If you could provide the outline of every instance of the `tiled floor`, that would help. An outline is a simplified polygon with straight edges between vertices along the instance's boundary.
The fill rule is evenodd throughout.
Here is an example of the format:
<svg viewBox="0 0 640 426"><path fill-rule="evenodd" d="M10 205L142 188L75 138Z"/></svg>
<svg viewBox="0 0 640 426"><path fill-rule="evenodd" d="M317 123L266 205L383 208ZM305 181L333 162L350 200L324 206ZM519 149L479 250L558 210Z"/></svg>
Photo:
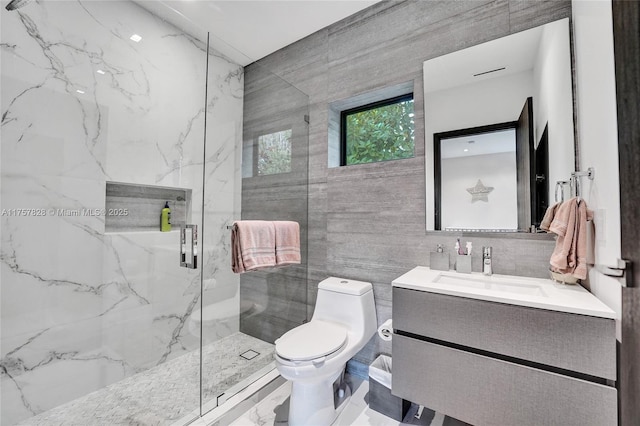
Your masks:
<svg viewBox="0 0 640 426"><path fill-rule="evenodd" d="M22 422L22 425L43 425L86 426L91 425L126 426L137 425L141 426L183 424L197 415L197 405L199 398L196 382L199 376L199 355L197 351L133 376ZM210 385L204 387L204 397L211 399L260 369L268 368L273 358L273 346L243 333L237 333L205 347L204 354L204 370L209 371ZM275 369L246 390L257 385L254 396L232 408L230 412L245 413L225 416L209 422L206 415L190 425L227 425L242 426L287 425L290 390L290 381L278 386L281 380ZM439 426L462 426L466 424L413 404L402 423L368 408L369 382L347 374L347 381L352 391L352 396L340 409L340 414L332 426L383 426L406 425ZM247 353L250 349L260 354ZM230 399L231 406L237 403Z"/></svg>
<svg viewBox="0 0 640 426"><path fill-rule="evenodd" d="M23 421L21 425L43 425L86 426L93 425L124 426L139 425L143 426L165 425L188 416L190 412L197 412L200 400L200 351L197 350L120 381L60 406ZM205 402L211 400L273 362L273 345L242 333L236 333L203 347L203 368L205 380L203 382L203 398Z"/></svg>
<svg viewBox="0 0 640 426"><path fill-rule="evenodd" d="M351 377L347 379L350 384L353 394L332 426L387 426L402 425L445 426L461 426L466 424L426 409L421 409L419 417L415 417L421 408L413 404L403 422L396 421L369 408L368 401L369 382L356 378ZM290 389L290 382L286 382L244 414L232 423L233 426L246 426L287 425Z"/></svg>

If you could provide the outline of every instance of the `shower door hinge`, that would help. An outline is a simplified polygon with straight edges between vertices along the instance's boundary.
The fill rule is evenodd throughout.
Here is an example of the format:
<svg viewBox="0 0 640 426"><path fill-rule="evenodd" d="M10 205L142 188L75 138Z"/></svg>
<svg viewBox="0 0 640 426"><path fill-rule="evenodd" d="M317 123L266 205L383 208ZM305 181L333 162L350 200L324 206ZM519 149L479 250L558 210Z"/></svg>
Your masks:
<svg viewBox="0 0 640 426"><path fill-rule="evenodd" d="M304 120L308 125L310 122L310 116L306 114L304 116Z"/></svg>

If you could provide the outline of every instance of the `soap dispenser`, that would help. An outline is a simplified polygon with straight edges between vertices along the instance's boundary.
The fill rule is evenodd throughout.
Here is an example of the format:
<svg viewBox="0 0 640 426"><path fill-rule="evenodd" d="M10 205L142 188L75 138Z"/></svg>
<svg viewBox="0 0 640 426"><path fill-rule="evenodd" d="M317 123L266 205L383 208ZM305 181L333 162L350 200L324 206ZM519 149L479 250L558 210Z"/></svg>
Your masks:
<svg viewBox="0 0 640 426"><path fill-rule="evenodd" d="M171 210L169 206L169 202L167 200L164 207L161 211L160 224L160 231L163 232L167 232L171 231Z"/></svg>
<svg viewBox="0 0 640 426"><path fill-rule="evenodd" d="M446 271L449 270L449 254L444 252L442 244L438 244L436 252L430 252L430 269L435 270L442 270Z"/></svg>

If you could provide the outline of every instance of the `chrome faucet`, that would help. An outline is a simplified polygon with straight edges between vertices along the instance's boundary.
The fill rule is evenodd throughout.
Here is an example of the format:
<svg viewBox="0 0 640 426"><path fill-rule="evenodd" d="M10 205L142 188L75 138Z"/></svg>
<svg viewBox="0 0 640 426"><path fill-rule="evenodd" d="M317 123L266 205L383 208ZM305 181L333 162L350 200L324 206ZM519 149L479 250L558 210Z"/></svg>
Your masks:
<svg viewBox="0 0 640 426"><path fill-rule="evenodd" d="M483 274L486 275L492 275L492 247L488 246L490 247L483 247L482 251L483 255Z"/></svg>

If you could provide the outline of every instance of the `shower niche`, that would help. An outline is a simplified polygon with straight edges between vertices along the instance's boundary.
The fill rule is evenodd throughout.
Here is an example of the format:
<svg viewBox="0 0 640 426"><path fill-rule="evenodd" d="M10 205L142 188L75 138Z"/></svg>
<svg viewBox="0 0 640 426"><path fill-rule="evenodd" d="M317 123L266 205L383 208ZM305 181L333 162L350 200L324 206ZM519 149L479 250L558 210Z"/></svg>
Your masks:
<svg viewBox="0 0 640 426"><path fill-rule="evenodd" d="M106 181L105 216L105 232L137 232L160 231L160 217L161 211L167 201L171 210L171 217L172 231L178 230L180 226L191 222L192 190L185 188L167 187Z"/></svg>

